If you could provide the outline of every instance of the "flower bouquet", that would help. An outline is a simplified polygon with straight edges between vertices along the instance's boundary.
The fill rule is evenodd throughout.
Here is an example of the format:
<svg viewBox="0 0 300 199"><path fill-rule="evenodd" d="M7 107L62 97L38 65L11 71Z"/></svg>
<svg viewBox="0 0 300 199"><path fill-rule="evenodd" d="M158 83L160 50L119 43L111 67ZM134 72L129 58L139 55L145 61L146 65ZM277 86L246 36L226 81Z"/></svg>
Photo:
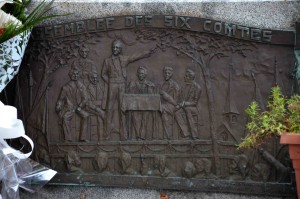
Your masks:
<svg viewBox="0 0 300 199"><path fill-rule="evenodd" d="M0 199L20 199L18 189L20 187L30 192L35 192L47 183L57 172L29 159L27 159L31 154L34 147L33 141L25 134L25 130L23 124L21 120L17 119L17 108L10 106L5 106L0 100L0 182L1 188ZM11 147L6 143L5 139L19 138L20 137L26 140L30 144L31 150L30 152L25 154Z"/></svg>
<svg viewBox="0 0 300 199"><path fill-rule="evenodd" d="M0 198L15 199L19 199L18 191L18 187L22 187L26 190L33 192L42 186L52 178L56 172L43 166L38 163L34 163L30 159L26 159L31 155L31 152L26 154L12 148L6 143L6 139L9 139L21 137L28 141L32 152L34 145L32 141L25 133L23 122L17 119L17 112L16 108L9 106L5 106L0 100L0 184L2 184L2 189L0 194ZM33 26L46 19L62 15L47 15L52 8L53 0L51 1L41 0L31 12L27 12L27 8L31 1L32 0L0 0L0 93L18 72L30 36L30 32ZM25 172L19 172L19 167Z"/></svg>
<svg viewBox="0 0 300 199"><path fill-rule="evenodd" d="M30 33L31 28L42 21L46 19L55 17L63 15L48 15L49 11L53 8L53 4L54 0L50 1L43 0L29 13L27 12L27 8L31 2L31 0L0 0L0 93L11 80L17 74L29 39Z"/></svg>

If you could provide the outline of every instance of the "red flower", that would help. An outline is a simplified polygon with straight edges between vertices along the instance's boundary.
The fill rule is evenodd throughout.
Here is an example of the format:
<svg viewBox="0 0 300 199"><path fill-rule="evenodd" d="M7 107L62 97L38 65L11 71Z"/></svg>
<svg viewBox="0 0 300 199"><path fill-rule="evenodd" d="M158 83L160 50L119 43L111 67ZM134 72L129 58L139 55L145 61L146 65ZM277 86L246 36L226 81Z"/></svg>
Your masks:
<svg viewBox="0 0 300 199"><path fill-rule="evenodd" d="M0 28L0 37L5 31L5 29L4 28Z"/></svg>

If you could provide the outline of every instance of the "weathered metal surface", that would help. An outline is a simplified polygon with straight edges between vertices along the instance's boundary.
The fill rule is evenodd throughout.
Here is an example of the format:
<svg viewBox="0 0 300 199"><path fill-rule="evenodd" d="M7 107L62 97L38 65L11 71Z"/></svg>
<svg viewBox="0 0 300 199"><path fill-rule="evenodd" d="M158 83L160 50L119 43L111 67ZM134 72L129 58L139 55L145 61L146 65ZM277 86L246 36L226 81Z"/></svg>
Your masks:
<svg viewBox="0 0 300 199"><path fill-rule="evenodd" d="M35 157L39 162L50 165L61 173L51 183L58 184L76 184L177 189L282 195L292 195L291 168L286 148L273 139L259 150L237 151L236 146L246 134L245 125L248 119L243 111L252 100L257 100L264 111L271 86L277 84L281 86L285 94L293 93L293 75L295 59L293 52L294 33L253 28L206 19L177 16L123 16L81 21L36 29L28 50L25 66L21 72L21 84L22 103L27 126L27 131L36 143Z"/></svg>

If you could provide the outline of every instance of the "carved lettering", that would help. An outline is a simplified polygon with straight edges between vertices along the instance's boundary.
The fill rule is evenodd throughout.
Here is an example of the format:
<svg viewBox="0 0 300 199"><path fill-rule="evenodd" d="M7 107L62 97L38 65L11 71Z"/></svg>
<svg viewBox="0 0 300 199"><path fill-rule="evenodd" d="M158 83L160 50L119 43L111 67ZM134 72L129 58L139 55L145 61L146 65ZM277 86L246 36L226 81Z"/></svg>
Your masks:
<svg viewBox="0 0 300 199"><path fill-rule="evenodd" d="M261 39L261 30L259 29L251 29L250 38L254 40L260 41Z"/></svg>
<svg viewBox="0 0 300 199"><path fill-rule="evenodd" d="M144 26L145 27L156 27L161 28L161 25L171 28L188 29L200 32L204 31L205 32L221 34L226 36L233 37L240 39L252 40L259 42L272 42L272 31L268 30L264 30L242 26L234 24L226 23L220 21L208 20L204 20L200 19L181 16L154 16L148 15L146 16L140 15L136 16L114 17L99 18L95 19L83 20L62 25L51 26L43 28L43 32L34 31L34 34L38 37L59 37L76 34L80 34L86 32L101 31L114 29L131 28ZM193 24L198 24L203 25L198 30L196 26L194 28Z"/></svg>
<svg viewBox="0 0 300 199"><path fill-rule="evenodd" d="M133 17L126 16L125 19L125 25L126 27L130 27L133 26L134 22L134 21Z"/></svg>
<svg viewBox="0 0 300 199"><path fill-rule="evenodd" d="M179 27L183 28L182 27L186 26L186 28L191 29L191 27L188 23L188 21L191 19L188 17L180 17L181 21L182 21L182 25Z"/></svg>
<svg viewBox="0 0 300 199"><path fill-rule="evenodd" d="M105 28L104 19L100 18L102 19L96 19L96 29L99 30L104 30Z"/></svg>
<svg viewBox="0 0 300 199"><path fill-rule="evenodd" d="M145 16L145 21L144 22L145 26L152 26L152 18L154 17L150 16Z"/></svg>
<svg viewBox="0 0 300 199"><path fill-rule="evenodd" d="M115 18L113 17L109 17L111 18L106 18L106 25L107 29L113 29L114 28L113 23L115 20Z"/></svg>
<svg viewBox="0 0 300 199"><path fill-rule="evenodd" d="M262 32L262 40L267 42L271 42L272 38L272 31L264 30Z"/></svg>
<svg viewBox="0 0 300 199"><path fill-rule="evenodd" d="M214 25L214 32L217 33L221 33L222 29L222 23L220 22L216 22Z"/></svg>
<svg viewBox="0 0 300 199"><path fill-rule="evenodd" d="M165 18L164 22L165 26L170 27L177 27L181 28L185 27L189 29L191 29L191 27L188 23L188 21L191 19L188 17L179 17L180 21L178 24L178 16L172 17L174 16L165 16ZM179 24L180 22L180 26Z"/></svg>
<svg viewBox="0 0 300 199"><path fill-rule="evenodd" d="M230 36L235 36L236 34L236 25L229 24L225 23L225 33L224 31L225 35Z"/></svg>
<svg viewBox="0 0 300 199"><path fill-rule="evenodd" d="M70 31L72 35L73 34L75 33L75 29L74 25L75 27L74 23L69 23L71 24L65 24L64 28L65 34L68 34Z"/></svg>
<svg viewBox="0 0 300 199"><path fill-rule="evenodd" d="M164 21L164 25L168 27L174 26L173 25L173 16L165 16Z"/></svg>
<svg viewBox="0 0 300 199"><path fill-rule="evenodd" d="M60 25L56 25L58 26L54 26L54 34L55 38L57 36L63 36L62 26Z"/></svg>
<svg viewBox="0 0 300 199"><path fill-rule="evenodd" d="M237 26L237 29L240 30L241 34L241 38L249 37L249 28L242 26Z"/></svg>
<svg viewBox="0 0 300 199"><path fill-rule="evenodd" d="M81 33L85 31L85 25L84 21L80 21L76 22L76 31L77 33Z"/></svg>
<svg viewBox="0 0 300 199"><path fill-rule="evenodd" d="M137 16L133 17L129 16L126 16L125 19L125 27L133 27L134 25L137 26L152 26L152 16Z"/></svg>
<svg viewBox="0 0 300 199"><path fill-rule="evenodd" d="M175 27L179 26L178 25L178 16L175 16L175 20L174 24L175 22Z"/></svg>
<svg viewBox="0 0 300 199"><path fill-rule="evenodd" d="M44 33L46 37L52 37L53 35L53 31L52 27L45 27L45 33Z"/></svg>
<svg viewBox="0 0 300 199"><path fill-rule="evenodd" d="M208 20L207 19L204 23L203 30L204 28L204 30L209 32L211 29L211 24L212 22Z"/></svg>
<svg viewBox="0 0 300 199"><path fill-rule="evenodd" d="M136 26L140 26L143 25L142 21L143 17L141 16L136 16L135 18L136 24Z"/></svg>

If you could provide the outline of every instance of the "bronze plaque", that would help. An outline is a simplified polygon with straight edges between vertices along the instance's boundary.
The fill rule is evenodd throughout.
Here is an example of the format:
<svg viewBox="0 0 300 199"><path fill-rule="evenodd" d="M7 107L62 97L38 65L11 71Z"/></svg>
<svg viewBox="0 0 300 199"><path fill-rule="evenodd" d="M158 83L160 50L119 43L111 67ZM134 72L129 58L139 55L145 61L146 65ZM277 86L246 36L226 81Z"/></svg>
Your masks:
<svg viewBox="0 0 300 199"><path fill-rule="evenodd" d="M244 126L248 120L244 111L252 100L258 100L263 111L266 106L266 100L272 86L276 84L280 85L286 95L293 92L293 75L295 59L293 52L294 32L260 29L206 19L181 16L122 16L86 20L35 28L20 77L18 95L22 96L21 104L29 135L34 139L36 146L34 158L60 172L51 184L72 184L190 190L281 195L291 195L293 188L291 177L291 166L287 156L286 147L273 140L259 150L237 151L236 146L247 133Z"/></svg>

